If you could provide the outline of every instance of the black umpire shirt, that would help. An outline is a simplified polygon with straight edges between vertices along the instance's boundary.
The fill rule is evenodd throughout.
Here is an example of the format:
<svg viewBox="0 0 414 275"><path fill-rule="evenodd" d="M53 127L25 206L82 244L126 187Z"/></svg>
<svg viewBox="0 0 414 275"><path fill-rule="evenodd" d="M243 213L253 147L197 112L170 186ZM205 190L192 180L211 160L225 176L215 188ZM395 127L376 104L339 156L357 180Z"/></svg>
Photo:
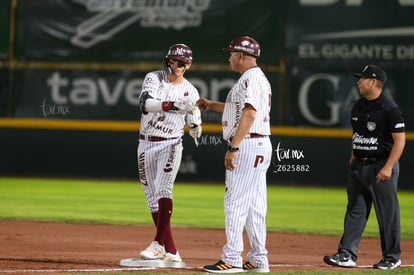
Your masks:
<svg viewBox="0 0 414 275"><path fill-rule="evenodd" d="M392 99L388 98L382 93L376 100L368 100L364 97L359 99L355 104L351 112L351 123L353 131L352 143L353 153L356 158L370 158L383 159L387 158L393 145L393 139L391 133L400 132L405 132L405 126L403 114L397 104Z"/></svg>

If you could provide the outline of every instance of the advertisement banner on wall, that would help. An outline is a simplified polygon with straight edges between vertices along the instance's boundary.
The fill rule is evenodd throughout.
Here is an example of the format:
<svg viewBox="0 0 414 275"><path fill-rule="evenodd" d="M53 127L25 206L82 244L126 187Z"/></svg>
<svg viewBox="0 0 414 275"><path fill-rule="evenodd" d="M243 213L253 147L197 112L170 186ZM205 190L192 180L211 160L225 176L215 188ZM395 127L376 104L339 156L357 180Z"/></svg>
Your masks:
<svg viewBox="0 0 414 275"><path fill-rule="evenodd" d="M312 127L333 127L350 128L349 113L354 102L360 97L353 74L361 71L365 65L376 64L380 66L386 71L388 78L385 84L384 92L395 100L403 110L407 123L407 129L414 129L411 125L414 118L411 106L413 99L409 92L414 86L412 79L414 71L414 23L412 16L414 9L414 1L390 1L380 2L373 0L358 1L322 0L304 0L300 1L287 1L286 30L286 39L285 43L286 55L286 102L283 122L288 125Z"/></svg>
<svg viewBox="0 0 414 275"><path fill-rule="evenodd" d="M385 68L414 68L414 24L412 18L414 11L414 1L384 1L380 3L376 0L350 1L334 0L330 1L320 0L304 0L302 1L287 1L286 48L288 66L293 69L297 66L306 66L310 68L320 67L347 68L353 69L362 67L367 62L381 63Z"/></svg>
<svg viewBox="0 0 414 275"><path fill-rule="evenodd" d="M13 116L19 118L40 118L102 120L137 120L140 116L140 109L138 105L138 98L144 78L146 73L133 71L48 70L19 70L14 73L13 83L14 91L12 99ZM238 73L229 71L225 72L205 71L188 71L185 76L199 91L200 97L214 100L225 101L228 92L239 77ZM266 73L273 90L272 101L274 109L272 116L273 124L277 121L277 102L279 87L279 75L275 73ZM202 119L206 122L221 123L221 115L213 112L203 112Z"/></svg>
<svg viewBox="0 0 414 275"><path fill-rule="evenodd" d="M185 43L193 49L195 62L212 63L223 62L222 50L233 38L243 35L251 36L261 43L263 62L273 64L278 63L283 44L281 35L283 24L283 1L261 0L259 5L256 1L244 0L227 1L217 0L165 1L135 1L131 0L121 1L93 0L42 0L42 5L33 0L20 0L17 6L16 43L16 58L21 60L65 61L72 62L105 61L109 62L154 61L158 62L164 55L169 46L176 43Z"/></svg>
<svg viewBox="0 0 414 275"><path fill-rule="evenodd" d="M286 86L288 93L285 102L285 124L289 125L313 127L350 128L350 115L351 109L356 100L360 99L360 94L356 84L357 79L353 74L360 71L328 70L315 71L315 70L298 69L295 74L290 76L287 80ZM414 86L414 79L410 76L413 73L407 72L401 73L391 72L387 74L387 80L382 91L389 97L390 97L399 105L405 116L406 124L406 128L410 130L414 129L414 124L409 122L414 121L414 112L412 106L414 100L414 96L411 91Z"/></svg>

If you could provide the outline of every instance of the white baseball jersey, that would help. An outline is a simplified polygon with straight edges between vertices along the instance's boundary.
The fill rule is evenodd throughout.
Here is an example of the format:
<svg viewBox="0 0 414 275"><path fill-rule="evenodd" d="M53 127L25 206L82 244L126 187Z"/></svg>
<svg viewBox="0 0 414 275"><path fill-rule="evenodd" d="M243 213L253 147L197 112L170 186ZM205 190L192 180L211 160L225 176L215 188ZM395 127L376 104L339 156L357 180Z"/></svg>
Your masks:
<svg viewBox="0 0 414 275"><path fill-rule="evenodd" d="M243 260L240 251L243 251L243 230L246 229L250 245L250 249L247 255L250 262L259 268L268 269L269 265L267 256L268 252L265 246L266 242L266 227L267 197L266 174L271 162L272 150L271 142L269 137L270 133L271 86L260 68L254 67L243 73L240 78L230 91L226 100L222 119L224 139L229 140L235 134L244 108L247 103L251 104L256 110L256 118L249 132L264 136L248 136L241 142L234 162L235 170L226 170L226 191L224 199L224 204L227 242L223 249L222 260L234 266L242 266Z"/></svg>
<svg viewBox="0 0 414 275"><path fill-rule="evenodd" d="M228 140L235 134L244 106L248 103L256 109L256 118L249 132L264 135L270 135L270 123L271 87L265 75L259 67L255 67L244 72L237 82L232 88L228 94L222 118L223 136L224 140Z"/></svg>
<svg viewBox="0 0 414 275"><path fill-rule="evenodd" d="M158 200L161 198L173 198L173 185L181 162L183 146L181 137L184 133L184 125L193 123L201 125L201 116L200 111L197 107L192 116L184 111L166 111L143 113L141 117L140 135L150 137L165 138L165 140L154 141L140 139L137 151L139 177L144 190L148 207L152 213L158 212ZM180 85L171 85L164 70L147 73L142 86L142 92L145 91L156 100L165 101L170 101L189 100L195 102L199 99L199 94L195 87L185 79Z"/></svg>
<svg viewBox="0 0 414 275"><path fill-rule="evenodd" d="M168 138L181 137L184 133L184 127L186 123L189 124L193 123L198 125L201 124L201 116L200 111L197 107L192 116L183 111L175 111L161 112L142 114L141 123L140 134L152 136ZM195 102L200 98L197 90L190 82L185 79L180 85L171 85L167 79L167 76L164 70L158 70L147 74L142 85L142 91L147 91L154 99L162 101L171 101L188 100Z"/></svg>

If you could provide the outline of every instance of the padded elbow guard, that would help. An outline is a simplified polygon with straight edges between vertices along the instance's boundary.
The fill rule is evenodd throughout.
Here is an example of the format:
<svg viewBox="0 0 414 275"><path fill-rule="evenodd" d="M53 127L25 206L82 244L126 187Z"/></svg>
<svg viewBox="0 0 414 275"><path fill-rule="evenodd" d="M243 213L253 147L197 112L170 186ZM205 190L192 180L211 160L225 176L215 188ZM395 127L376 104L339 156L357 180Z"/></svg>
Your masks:
<svg viewBox="0 0 414 275"><path fill-rule="evenodd" d="M145 108L145 106L147 99L152 98L154 98L150 95L149 95L148 91L142 91L139 98L139 105L143 113L144 114L148 114L148 113Z"/></svg>

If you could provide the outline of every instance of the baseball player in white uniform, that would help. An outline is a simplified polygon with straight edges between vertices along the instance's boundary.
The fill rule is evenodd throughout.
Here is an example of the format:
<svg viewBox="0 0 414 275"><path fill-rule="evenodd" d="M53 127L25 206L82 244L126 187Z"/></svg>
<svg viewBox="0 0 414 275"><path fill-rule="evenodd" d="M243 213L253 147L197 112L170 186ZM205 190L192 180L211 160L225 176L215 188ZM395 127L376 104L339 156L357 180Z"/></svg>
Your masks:
<svg viewBox="0 0 414 275"><path fill-rule="evenodd" d="M145 194L148 207L151 212L156 229L156 236L149 246L139 254L142 258L152 260L159 259L176 262L182 261L173 239L170 222L173 206L173 185L181 162L183 146L182 139L186 123L190 128L189 133L196 141L202 134L200 110L194 105L199 98L199 94L195 87L184 78L184 74L192 65L192 50L184 44L174 44L170 48L164 60L164 69L148 73L145 77L139 99L139 103L142 110L139 138L139 143L137 151L139 177Z"/></svg>
<svg viewBox="0 0 414 275"><path fill-rule="evenodd" d="M229 92L225 103L203 99L197 101L198 108L203 111L211 110L223 113L222 119L223 137L229 144L224 160L226 171L225 179L226 189L224 200L226 243L223 248L221 260L214 264L204 266L204 270L214 273L269 272L268 253L265 246L266 238L267 191L266 180L266 174L271 162L272 148L269 136L270 128L271 86L261 69L257 66L256 59L260 54L260 45L253 39L246 36L235 38L224 50L230 52L229 62L233 71L238 72L242 75ZM243 264L243 259L241 254L243 250L243 231L245 227L251 247L248 253L248 261Z"/></svg>

